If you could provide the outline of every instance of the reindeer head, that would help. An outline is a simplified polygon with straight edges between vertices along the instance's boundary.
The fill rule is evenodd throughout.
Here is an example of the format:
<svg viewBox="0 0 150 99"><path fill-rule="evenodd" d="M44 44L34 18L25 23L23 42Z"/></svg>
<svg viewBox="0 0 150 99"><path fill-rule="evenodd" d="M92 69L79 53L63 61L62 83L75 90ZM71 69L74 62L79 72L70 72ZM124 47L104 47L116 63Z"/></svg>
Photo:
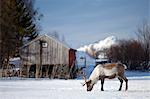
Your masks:
<svg viewBox="0 0 150 99"><path fill-rule="evenodd" d="M83 86L86 85L87 89L87 91L91 91L93 88L94 84L92 84L92 80L86 80L86 76L84 74L83 79L85 80L85 84L84 82Z"/></svg>

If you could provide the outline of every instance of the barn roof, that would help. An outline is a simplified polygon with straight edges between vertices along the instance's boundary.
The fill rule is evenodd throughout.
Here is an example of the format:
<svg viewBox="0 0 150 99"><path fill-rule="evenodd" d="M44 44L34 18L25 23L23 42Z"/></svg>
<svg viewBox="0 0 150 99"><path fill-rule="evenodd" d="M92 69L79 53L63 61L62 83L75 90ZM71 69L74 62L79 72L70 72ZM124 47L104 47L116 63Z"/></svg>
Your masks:
<svg viewBox="0 0 150 99"><path fill-rule="evenodd" d="M49 36L45 34L43 35L41 35L37 37L31 41L25 44L21 47L19 48L21 49L27 46L40 39L43 37L46 37L55 41L61 44L65 47L69 49L71 48L69 46L65 44L53 37Z"/></svg>

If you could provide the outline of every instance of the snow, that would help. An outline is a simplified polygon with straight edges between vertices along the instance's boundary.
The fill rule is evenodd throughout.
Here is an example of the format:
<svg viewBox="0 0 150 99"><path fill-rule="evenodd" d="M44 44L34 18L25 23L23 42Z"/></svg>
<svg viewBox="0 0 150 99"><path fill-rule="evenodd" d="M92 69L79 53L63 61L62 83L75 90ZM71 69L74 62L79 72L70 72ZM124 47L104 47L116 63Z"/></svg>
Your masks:
<svg viewBox="0 0 150 99"><path fill-rule="evenodd" d="M9 59L9 63L15 65L15 67L16 69L20 67L21 61L20 62L20 57L15 57L17 58L11 58Z"/></svg>
<svg viewBox="0 0 150 99"><path fill-rule="evenodd" d="M129 76L128 75L129 83L129 87L128 91L125 91L125 83L123 83L123 86L122 91L117 91L119 87L120 82L116 79L110 80L106 80L104 86L104 90L106 91L100 91L100 87L101 87L100 81L95 85L93 90L91 92L87 92L85 86L84 87L80 84L84 82L83 80L60 80L40 79L26 79L20 78L9 80L9 78L1 78L0 81L0 99L150 99L150 74L148 73L142 73L142 71L140 76L140 72L133 72L128 71L127 73ZM135 77L134 75L135 73Z"/></svg>
<svg viewBox="0 0 150 99"><path fill-rule="evenodd" d="M84 66L86 64L84 62L85 60L81 59L81 57L85 57L86 58L86 63L88 66L91 65L95 65L95 59L91 57L85 52L81 51L77 51L76 54L76 59L79 66Z"/></svg>
<svg viewBox="0 0 150 99"><path fill-rule="evenodd" d="M15 61L20 60L20 57L16 57L14 58L10 58L9 61Z"/></svg>

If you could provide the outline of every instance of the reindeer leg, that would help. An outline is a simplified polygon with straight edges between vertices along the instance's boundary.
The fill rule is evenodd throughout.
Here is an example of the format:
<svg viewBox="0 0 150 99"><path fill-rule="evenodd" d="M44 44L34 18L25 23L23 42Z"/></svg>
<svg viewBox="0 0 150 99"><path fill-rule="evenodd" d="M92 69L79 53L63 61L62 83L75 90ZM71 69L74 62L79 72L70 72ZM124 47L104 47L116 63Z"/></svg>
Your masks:
<svg viewBox="0 0 150 99"><path fill-rule="evenodd" d="M104 83L105 77L101 77L101 91L104 91L103 87Z"/></svg>
<svg viewBox="0 0 150 99"><path fill-rule="evenodd" d="M119 92L120 90L121 92L123 81L119 76L118 78L120 82Z"/></svg>
<svg viewBox="0 0 150 99"><path fill-rule="evenodd" d="M124 75L120 75L120 76L126 83L126 89L124 90L128 90L128 80Z"/></svg>

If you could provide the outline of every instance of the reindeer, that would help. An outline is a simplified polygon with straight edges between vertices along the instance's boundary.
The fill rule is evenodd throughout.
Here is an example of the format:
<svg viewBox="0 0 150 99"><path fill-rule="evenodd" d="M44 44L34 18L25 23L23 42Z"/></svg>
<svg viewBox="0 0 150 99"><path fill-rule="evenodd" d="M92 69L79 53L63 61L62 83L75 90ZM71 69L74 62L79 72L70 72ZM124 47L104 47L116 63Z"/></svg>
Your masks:
<svg viewBox="0 0 150 99"><path fill-rule="evenodd" d="M101 91L104 91L104 88L103 87L105 78L112 79L117 77L119 79L120 83L119 91L121 91L123 82L123 79L126 83L126 87L125 90L129 89L128 88L128 80L125 76L124 74L126 67L127 69L126 65L125 65L121 63L109 63L105 64L102 65L102 64L97 65L92 72L88 80L86 80L86 76L84 72L83 79L84 77L85 83L84 82L83 86L86 85L87 87L87 91L91 91L92 90L94 85L96 84L98 80L101 80Z"/></svg>

